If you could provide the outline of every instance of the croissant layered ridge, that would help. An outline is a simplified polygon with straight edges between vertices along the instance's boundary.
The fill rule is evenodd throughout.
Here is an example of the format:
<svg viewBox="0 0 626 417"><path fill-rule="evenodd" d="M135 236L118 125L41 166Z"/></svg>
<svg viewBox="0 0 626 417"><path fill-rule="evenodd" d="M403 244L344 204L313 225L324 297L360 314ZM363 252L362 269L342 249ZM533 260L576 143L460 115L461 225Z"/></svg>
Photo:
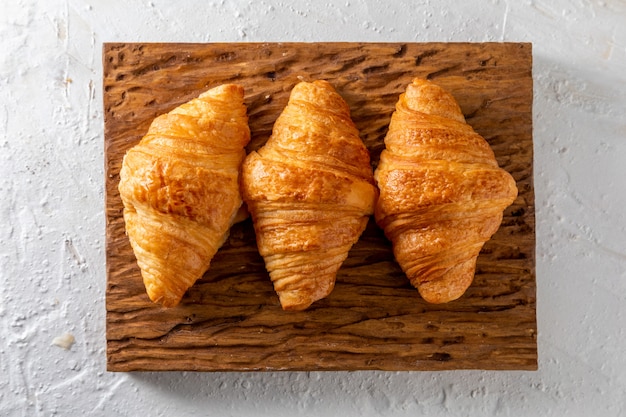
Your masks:
<svg viewBox="0 0 626 417"><path fill-rule="evenodd" d="M488 143L467 124L458 104L452 95L430 81L415 79L399 97L385 140L385 147L374 175L381 194L375 210L375 219L393 245L394 256L412 284L417 288L424 299L431 303L449 302L462 296L473 281L477 258L483 246L499 228L503 217L503 211L516 199L517 191L515 180L508 172L500 168Z"/></svg>
<svg viewBox="0 0 626 417"><path fill-rule="evenodd" d="M359 136L359 132L351 119L348 105L328 82L319 80L312 82L300 82L293 88L287 105L274 124L271 136L263 147L247 156L243 164L241 182L242 195L252 216L259 251L262 256L282 306L286 310L302 310L308 308L312 303L325 297L333 290L337 273L352 246L357 242L373 212L378 193L374 182L369 153Z"/></svg>
<svg viewBox="0 0 626 417"><path fill-rule="evenodd" d="M206 91L198 97L154 119L145 136L125 154L120 173L119 191L124 207L123 215L127 234L138 263L148 296L154 302L167 307L176 306L189 288L208 270L211 260L224 242L242 204L239 188L239 171L245 155L245 147L250 139L243 87L232 84L225 84Z"/></svg>

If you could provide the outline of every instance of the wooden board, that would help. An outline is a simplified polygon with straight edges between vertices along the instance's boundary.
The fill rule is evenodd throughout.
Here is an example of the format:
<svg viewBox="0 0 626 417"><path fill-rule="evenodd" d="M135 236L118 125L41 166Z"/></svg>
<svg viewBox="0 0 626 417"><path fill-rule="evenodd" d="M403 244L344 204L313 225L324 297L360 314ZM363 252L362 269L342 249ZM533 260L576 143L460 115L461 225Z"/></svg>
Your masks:
<svg viewBox="0 0 626 417"><path fill-rule="evenodd" d="M244 370L368 370L537 369L534 218L532 118L532 46L525 43L308 43L138 44L108 43L103 47L105 128L107 273L106 306L107 367L110 371L185 370L201 371ZM258 149L268 138L274 121L285 105L292 87L300 80L328 79L351 106L352 116L376 166L392 111L398 96L414 77L425 77L436 81L455 95L470 124L491 143L499 163L515 177L520 193L514 204L507 210L501 227L480 253L474 282L462 299L443 305L428 305L412 288L394 260L389 242L372 221L342 267L333 293L304 312L283 312L257 250L251 220L233 227L230 238L214 259L210 270L190 289L178 307L166 310L149 302L124 230L122 206L117 189L121 160L126 150L140 140L153 118L223 82L236 82L245 86L252 138L249 149Z"/></svg>

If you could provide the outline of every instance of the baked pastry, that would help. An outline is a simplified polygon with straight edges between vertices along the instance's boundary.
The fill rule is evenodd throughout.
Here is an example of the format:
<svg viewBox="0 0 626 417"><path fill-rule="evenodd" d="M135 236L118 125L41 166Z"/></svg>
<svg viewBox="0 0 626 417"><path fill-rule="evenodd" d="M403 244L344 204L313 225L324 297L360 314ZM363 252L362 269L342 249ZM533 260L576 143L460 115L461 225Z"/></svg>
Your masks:
<svg viewBox="0 0 626 417"><path fill-rule="evenodd" d="M334 287L337 272L365 228L374 207L377 194L368 150L360 139L358 131L351 119L348 105L327 81L299 82L292 90L288 104L274 124L271 136L263 147L247 156L242 169L242 195L252 216L259 251L263 258L283 309L288 310L304 310L314 302L327 296Z"/></svg>
<svg viewBox="0 0 626 417"><path fill-rule="evenodd" d="M459 106L453 96L432 82L416 78L399 97L385 140L385 147L374 175L381 193L375 211L376 220L392 243L395 257L410 281L419 291L422 297L430 303L442 303L457 299L465 292L473 280L477 258L482 247L499 228L505 208L515 200L517 193L515 181L509 173L499 167L488 143L467 124Z"/></svg>
<svg viewBox="0 0 626 417"><path fill-rule="evenodd" d="M243 86L227 84L215 88L155 119L140 142L126 153L120 173L119 191L123 202L126 232L136 257L148 295L151 300L166 307L176 306L186 291L206 272L214 255L226 239L242 203L239 188L239 170L245 155L244 148L251 138L248 127Z"/></svg>

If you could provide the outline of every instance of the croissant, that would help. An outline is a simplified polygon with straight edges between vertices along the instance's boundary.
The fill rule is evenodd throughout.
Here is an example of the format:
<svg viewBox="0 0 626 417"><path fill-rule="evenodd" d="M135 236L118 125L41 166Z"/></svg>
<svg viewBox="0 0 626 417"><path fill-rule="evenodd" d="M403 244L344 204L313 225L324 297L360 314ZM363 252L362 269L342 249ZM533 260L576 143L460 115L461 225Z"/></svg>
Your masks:
<svg viewBox="0 0 626 417"><path fill-rule="evenodd" d="M245 155L244 147L251 140L241 86L229 84L211 89L194 99L155 119L140 142L125 154L120 173L119 190L124 207L123 215L127 234L138 263L149 299L166 307L176 306L186 291L206 272L214 255L226 239L242 203L239 187L239 170Z"/></svg>
<svg viewBox="0 0 626 417"><path fill-rule="evenodd" d="M413 286L417 288L424 300L431 303L445 303L456 299L463 295L473 280L477 258L482 247L499 228L504 210L515 200L517 193L515 181L509 173L499 167L488 143L467 124L459 106L453 96L432 82L416 78L400 96L391 120L375 176L381 194L375 209L375 220L392 243L395 257Z"/></svg>
<svg viewBox="0 0 626 417"><path fill-rule="evenodd" d="M246 157L242 170L242 195L252 216L258 247L284 310L304 310L314 302L328 296L334 288L337 273L353 244L357 242L373 212L377 194L368 150L360 139L358 131L351 119L348 105L327 81L320 80L309 83L300 81L293 89L287 105L274 124L271 136L262 148Z"/></svg>

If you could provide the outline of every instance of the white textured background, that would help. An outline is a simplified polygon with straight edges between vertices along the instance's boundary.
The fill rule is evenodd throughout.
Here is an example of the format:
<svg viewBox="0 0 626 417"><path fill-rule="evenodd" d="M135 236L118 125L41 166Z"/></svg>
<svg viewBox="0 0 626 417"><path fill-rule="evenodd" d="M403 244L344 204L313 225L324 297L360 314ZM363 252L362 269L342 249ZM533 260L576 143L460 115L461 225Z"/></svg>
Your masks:
<svg viewBox="0 0 626 417"><path fill-rule="evenodd" d="M626 416L626 115L626 1L618 0L377 1L373 0L314 1L220 1L0 0L0 416L227 416L360 415L569 416ZM446 41L495 41L532 42L534 55L534 121L537 251L539 372L456 372L168 373L114 374L105 372L103 139L101 45L106 41L161 41L194 42L231 41L376 41L409 42ZM72 334L76 342L67 350L53 343L55 337Z"/></svg>

